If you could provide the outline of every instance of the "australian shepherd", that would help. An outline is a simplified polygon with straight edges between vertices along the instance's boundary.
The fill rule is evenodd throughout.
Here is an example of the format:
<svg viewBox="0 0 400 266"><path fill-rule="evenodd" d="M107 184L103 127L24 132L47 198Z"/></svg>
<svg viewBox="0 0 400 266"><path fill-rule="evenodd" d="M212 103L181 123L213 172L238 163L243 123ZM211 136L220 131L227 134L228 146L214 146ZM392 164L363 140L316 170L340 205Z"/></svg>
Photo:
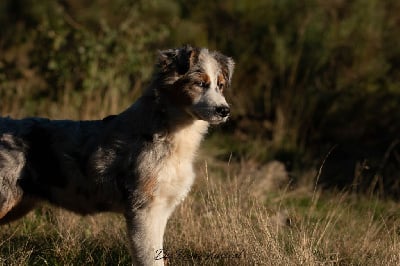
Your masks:
<svg viewBox="0 0 400 266"><path fill-rule="evenodd" d="M23 216L39 203L45 201L83 215L101 212L117 212L123 214L126 219L128 235L134 264L143 265L163 265L163 261L156 258L156 252L163 249L163 237L168 218L176 207L186 196L194 180L193 160L200 143L210 124L215 125L225 122L229 117L230 109L223 95L224 90L230 86L234 65L232 59L218 52L203 48L185 47L160 51L153 79L141 97L131 106L120 114L107 117L101 120L86 121L52 120L41 118L27 118L19 120L8 118L0 118L0 224L7 223Z"/></svg>

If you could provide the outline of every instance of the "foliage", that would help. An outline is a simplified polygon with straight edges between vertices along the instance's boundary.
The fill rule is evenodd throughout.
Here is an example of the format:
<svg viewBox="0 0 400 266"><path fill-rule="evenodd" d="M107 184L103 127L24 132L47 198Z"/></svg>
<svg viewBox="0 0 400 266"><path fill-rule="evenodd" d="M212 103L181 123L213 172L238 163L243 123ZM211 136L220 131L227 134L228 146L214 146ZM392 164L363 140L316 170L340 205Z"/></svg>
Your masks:
<svg viewBox="0 0 400 266"><path fill-rule="evenodd" d="M149 80L157 49L178 46L187 43L219 49L236 60L237 66L229 99L233 106L234 114L224 133L243 144L259 140L258 151L241 147L232 148L240 153L236 157L249 157L253 154L261 155L261 162L275 157L298 170L316 166L334 148L325 163L329 171L324 171L320 180L333 180L333 185L348 184L357 176L359 182L368 187L371 182L384 190L399 191L400 146L398 141L400 129L398 104L400 100L400 3L394 0L345 1L337 0L318 0L204 1L162 0L146 1L64 0L57 1L8 0L0 2L0 91L2 115L24 116L47 115L56 118L65 117L86 119L119 112L134 100ZM354 175L360 165L364 167L359 176Z"/></svg>

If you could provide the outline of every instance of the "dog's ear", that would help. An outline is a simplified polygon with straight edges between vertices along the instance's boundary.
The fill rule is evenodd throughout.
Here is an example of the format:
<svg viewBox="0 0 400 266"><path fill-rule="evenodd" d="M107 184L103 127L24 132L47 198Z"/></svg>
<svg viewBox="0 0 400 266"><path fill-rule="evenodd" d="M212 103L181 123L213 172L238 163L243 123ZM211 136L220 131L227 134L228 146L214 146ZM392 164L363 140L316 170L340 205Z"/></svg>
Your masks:
<svg viewBox="0 0 400 266"><path fill-rule="evenodd" d="M228 81L229 85L231 83L231 79L234 71L235 65L235 63L233 59L229 57L227 57L226 60L226 64L228 72Z"/></svg>
<svg viewBox="0 0 400 266"><path fill-rule="evenodd" d="M185 74L190 68L194 64L196 56L196 49L190 46L191 45L187 45L183 47L178 49L170 49L162 51L159 51L158 65L162 72L174 71L181 75Z"/></svg>
<svg viewBox="0 0 400 266"><path fill-rule="evenodd" d="M234 71L235 63L233 59L222 54L218 52L215 51L211 53L220 65L221 65L222 69L224 75L227 80L227 81L229 85L231 83L231 79Z"/></svg>
<svg viewBox="0 0 400 266"><path fill-rule="evenodd" d="M178 53L178 50L176 49L170 49L166 50L160 51L158 53L158 61L157 66L163 71L167 70L171 66L175 59Z"/></svg>
<svg viewBox="0 0 400 266"><path fill-rule="evenodd" d="M189 45L187 45L180 49L179 50L177 57L177 61L176 68L178 74L185 74L190 68L193 64L194 59L193 57L194 53L194 49Z"/></svg>

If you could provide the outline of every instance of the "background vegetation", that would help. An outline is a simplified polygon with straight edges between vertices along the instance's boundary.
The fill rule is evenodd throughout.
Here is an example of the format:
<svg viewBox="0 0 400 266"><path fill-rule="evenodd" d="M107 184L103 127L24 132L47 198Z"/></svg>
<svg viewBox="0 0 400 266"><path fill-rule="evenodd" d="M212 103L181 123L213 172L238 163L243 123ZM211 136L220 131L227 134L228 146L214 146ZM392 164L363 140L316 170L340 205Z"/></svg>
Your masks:
<svg viewBox="0 0 400 266"><path fill-rule="evenodd" d="M19 117L40 115L54 118L93 119L122 111L137 98L150 79L157 50L180 46L185 43L217 49L234 58L237 63L231 90L227 95L233 111L232 118L222 129L215 129L205 145L208 154L212 153L212 172L229 187L233 184L226 169L215 162L227 162L240 168L235 175L239 178L263 177L266 164L273 160L282 162L289 181L289 203L278 194L260 198L255 213L247 212L248 205L235 205L236 215L246 217L235 221L239 226L228 233L243 232L242 238L254 237L254 243L259 243L260 261L265 261L271 253L261 253L263 240L282 263L299 263L299 254L305 255L303 263L387 263L399 262L398 232L399 218L391 206L398 206L390 201L368 198L372 194L397 200L400 195L400 109L400 2L395 0L307 0L209 1L159 0L145 1L113 0L60 0L56 1L4 0L0 2L0 115ZM266 203L290 208L290 216L307 217L290 229L290 240L301 242L303 247L282 239L281 233L264 228L268 216L264 211ZM13 226L2 233L6 242L0 242L1 251L11 255L18 248L11 242L26 243L26 262L32 262L32 257L49 260L58 253L40 253L38 257L29 253L37 240L25 239L26 233L13 233ZM203 230L199 227L190 234L190 227L182 231L184 235L168 240L169 245L177 250L202 251L195 243L213 243L198 238ZM363 196L328 195L320 204L323 211L316 209L316 183L322 187L344 189L348 192L368 192ZM347 219L354 221L353 229L363 228L364 238L344 239L333 234L346 235L351 231L334 231L348 225ZM112 248L105 247L112 256L119 258L121 241L117 239ZM216 192L217 186L197 185L200 194ZM178 221L190 209L186 202L172 226L182 228ZM46 228L47 215L35 213L39 227ZM235 216L219 215L221 224L230 224ZM187 236L195 240L182 246L177 245ZM24 220L17 228L36 227ZM49 238L56 243L67 239L62 232L59 238ZM78 264L83 261L68 256L61 264L67 264L69 258ZM326 236L316 237L325 230L330 231L330 242ZM242 226L253 222L254 231ZM376 207L365 208L363 200ZM335 204L345 206L345 215ZM89 241L89 247L98 252L98 248ZM184 218L194 223L199 217ZM380 251L383 246L394 253ZM67 254L79 257L76 250ZM222 203L221 208L233 207ZM102 257L96 257L95 261L102 261ZM243 250L251 250L250 244ZM120 264L128 259L122 257Z"/></svg>
<svg viewBox="0 0 400 266"><path fill-rule="evenodd" d="M400 4L394 0L342 1L338 0L322 1L177 1L137 1L117 0L77 1L73 0L53 1L13 0L0 3L0 91L2 115L24 116L45 115L54 118L77 118L86 119L119 112L135 100L150 78L157 49L179 46L186 43L218 49L233 57L237 63L230 100L234 110L231 122L224 130L231 135L225 144L234 158L252 157L263 163L274 158L285 163L296 181L300 176L297 172L318 165L327 153L333 148L321 177L321 183L343 187L352 183L356 172L360 175L357 182L362 187L369 187L372 182L379 190L398 194L400 187L398 180L400 157L399 152L400 112L398 108L400 97Z"/></svg>

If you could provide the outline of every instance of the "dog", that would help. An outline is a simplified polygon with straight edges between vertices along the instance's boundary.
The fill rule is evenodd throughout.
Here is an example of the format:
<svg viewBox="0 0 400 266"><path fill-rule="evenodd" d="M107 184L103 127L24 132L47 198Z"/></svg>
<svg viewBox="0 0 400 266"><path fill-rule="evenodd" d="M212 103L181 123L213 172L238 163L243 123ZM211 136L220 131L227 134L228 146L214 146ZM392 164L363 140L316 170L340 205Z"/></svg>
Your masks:
<svg viewBox="0 0 400 266"><path fill-rule="evenodd" d="M51 120L44 118L28 118L17 120L6 117L0 118L0 223L4 224L20 218L34 208L38 203L45 201L82 215L92 214L100 212L115 212L123 214L126 220L130 250L134 265L164 265L163 261L156 258L157 253L163 250L163 236L168 219L177 205L185 198L194 180L193 160L200 143L209 126L226 122L230 114L230 108L223 94L224 90L230 87L234 66L233 59L224 55L219 52L188 46L160 51L151 82L137 101L122 113L99 120L87 121Z"/></svg>

